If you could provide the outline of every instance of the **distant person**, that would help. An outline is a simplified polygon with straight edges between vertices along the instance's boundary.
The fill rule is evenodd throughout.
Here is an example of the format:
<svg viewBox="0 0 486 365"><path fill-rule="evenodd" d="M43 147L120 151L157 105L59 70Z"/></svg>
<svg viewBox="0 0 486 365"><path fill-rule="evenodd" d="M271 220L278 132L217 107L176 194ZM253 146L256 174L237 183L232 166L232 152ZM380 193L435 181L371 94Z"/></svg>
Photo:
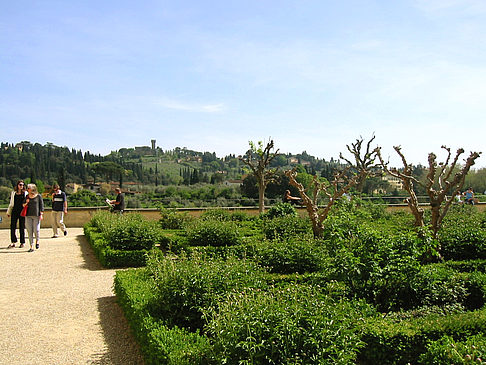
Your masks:
<svg viewBox="0 0 486 365"><path fill-rule="evenodd" d="M283 202L286 202L292 204L301 204L301 198L292 196L290 190L286 190L284 195Z"/></svg>
<svg viewBox="0 0 486 365"><path fill-rule="evenodd" d="M53 234L52 238L58 238L58 229L59 227L65 236L67 235L67 231L64 223L63 222L64 215L67 214L67 198L65 192L61 191L59 184L55 184L53 188L54 190L51 197L52 201L52 224Z"/></svg>
<svg viewBox="0 0 486 365"><path fill-rule="evenodd" d="M115 192L117 193L116 199L115 200L111 200L110 202L113 206L113 211L119 212L122 215L125 209L124 194L122 193L120 188L115 188Z"/></svg>
<svg viewBox="0 0 486 365"><path fill-rule="evenodd" d="M462 204L463 203L462 198L463 194L460 194L462 193L458 191L455 196L455 203L460 204Z"/></svg>
<svg viewBox="0 0 486 365"><path fill-rule="evenodd" d="M465 193L465 203L468 204L475 205L474 192L472 188L473 187L469 187Z"/></svg>
<svg viewBox="0 0 486 365"><path fill-rule="evenodd" d="M19 180L16 185L14 189L11 193L10 200L7 210L7 217L11 217L10 225L10 229L11 243L7 248L15 248L17 242L16 231L18 221L20 243L19 247L23 249L25 242L25 217L22 217L20 214L23 208L23 204L26 194L27 194L23 180Z"/></svg>
<svg viewBox="0 0 486 365"><path fill-rule="evenodd" d="M27 252L34 252L33 245L35 235L35 248L39 250L40 228L40 223L43 218L44 206L43 200L41 196L38 192L36 184L28 184L27 187L28 194L25 198L23 206L28 206L26 215L25 220L27 230L29 238L30 248Z"/></svg>

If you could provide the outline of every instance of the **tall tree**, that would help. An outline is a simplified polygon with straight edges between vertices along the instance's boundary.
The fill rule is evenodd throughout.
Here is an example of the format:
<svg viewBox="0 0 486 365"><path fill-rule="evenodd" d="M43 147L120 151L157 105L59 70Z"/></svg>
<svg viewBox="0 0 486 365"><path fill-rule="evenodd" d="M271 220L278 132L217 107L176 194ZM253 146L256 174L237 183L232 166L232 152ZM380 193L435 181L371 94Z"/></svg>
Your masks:
<svg viewBox="0 0 486 365"><path fill-rule="evenodd" d="M249 142L250 148L243 157L239 158L243 163L248 166L255 177L257 181L259 195L259 211L260 213L264 212L264 203L265 189L270 182L275 180L275 178L278 167L274 168L269 168L269 166L273 160L278 156L279 148L274 152L274 142L271 138L268 143L264 146L264 142L260 141L256 144L250 140Z"/></svg>
<svg viewBox="0 0 486 365"><path fill-rule="evenodd" d="M375 137L373 136L367 143L365 151L362 151L363 145L363 139L357 139L356 142L346 146L348 150L354 157L354 163L340 155L348 164L342 170L334 172L333 177L330 183L326 179L321 179L316 175L313 176L313 180L307 188L297 180L297 173L296 169L288 170L284 172L289 178L290 184L296 187L306 209L312 224L313 233L315 237L321 237L324 231L324 223L333 205L352 188L361 184L367 177L376 173L378 166L375 162L379 148L377 147L371 150L371 144ZM323 193L329 200L327 204L324 208L320 208L318 204L319 193Z"/></svg>
<svg viewBox="0 0 486 365"><path fill-rule="evenodd" d="M428 196L431 213L431 217L430 228L435 239L442 223L453 201L453 197L460 191L464 185L465 178L471 167L475 164L475 160L480 156L481 152L471 152L464 165L459 168L459 158L464 152L463 148L458 149L453 159L450 148L445 146L441 146L447 153L446 161L437 164L437 156L433 153L429 153L428 158L428 171L426 177L425 182L420 181L413 173L413 169L412 165L408 164L400 146L395 146L394 149L400 157L403 165L402 169L388 167L388 162L384 161L379 150L378 154L381 164L387 173L400 179L409 196L406 200L409 207L415 218L415 226L420 227L425 226L424 219L424 209L419 206L418 200L414 190L414 183L423 186ZM440 247L436 247L439 254L440 252Z"/></svg>

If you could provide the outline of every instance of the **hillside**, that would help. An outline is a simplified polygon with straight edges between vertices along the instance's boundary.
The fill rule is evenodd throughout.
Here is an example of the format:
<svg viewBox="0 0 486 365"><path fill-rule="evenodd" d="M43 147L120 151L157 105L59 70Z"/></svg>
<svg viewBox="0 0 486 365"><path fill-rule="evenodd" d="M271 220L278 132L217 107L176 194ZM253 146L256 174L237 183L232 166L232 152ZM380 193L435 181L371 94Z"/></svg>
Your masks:
<svg viewBox="0 0 486 365"><path fill-rule="evenodd" d="M130 181L144 184L163 185L171 185L203 183L218 183L230 179L241 179L245 173L244 166L237 156L231 155L220 158L213 152L202 152L181 148L164 151L159 148L144 147L124 148L112 152L105 156L95 155L66 147L60 147L49 143L45 145L23 141L15 144L7 143L0 143L0 186L9 186L18 179L42 180L45 184L51 184L56 181L61 184L69 182L84 184L91 182L116 181L126 182ZM301 163L309 173L319 173L324 176L330 175L337 164L335 161L327 162L309 155L304 152L299 155L282 155L274 161L274 167L289 168Z"/></svg>

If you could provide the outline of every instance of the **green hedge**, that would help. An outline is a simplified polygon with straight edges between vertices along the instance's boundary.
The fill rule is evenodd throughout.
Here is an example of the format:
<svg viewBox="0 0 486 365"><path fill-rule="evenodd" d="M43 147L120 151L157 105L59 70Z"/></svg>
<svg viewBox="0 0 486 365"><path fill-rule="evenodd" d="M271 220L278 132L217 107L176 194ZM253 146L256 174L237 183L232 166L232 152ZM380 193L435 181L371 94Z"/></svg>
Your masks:
<svg viewBox="0 0 486 365"><path fill-rule="evenodd" d="M362 329L363 333L362 339L366 345L359 352L358 360L359 364L409 364L416 364L421 356L427 353L427 346L431 343L440 339L445 335L453 337L457 341L462 341L471 336L486 332L486 309L476 311L443 317L434 315L423 318L395 323L386 319L368 320Z"/></svg>
<svg viewBox="0 0 486 365"><path fill-rule="evenodd" d="M165 234L158 222L146 220L141 214L130 214L120 215L102 211L98 211L84 227L85 234L95 253L101 264L105 267L113 268L122 267L138 267L146 265L146 254L157 246L163 250L171 250L174 246L179 247L178 243L174 241L171 237Z"/></svg>
<svg viewBox="0 0 486 365"><path fill-rule="evenodd" d="M94 252L100 263L103 267L110 268L137 267L145 266L147 258L147 250L131 250L127 251L121 250L115 250L110 248L108 240L104 236L99 230L98 228L91 226L89 223L84 226L84 233Z"/></svg>
<svg viewBox="0 0 486 365"><path fill-rule="evenodd" d="M145 359L146 364L159 365L163 364L176 365L201 365L210 364L208 356L210 352L208 339L198 334L176 327L169 328L161 321L154 318L148 313L147 304L153 297L151 289L152 280L145 269L132 269L117 272L115 277L114 288L118 301L122 308L139 343Z"/></svg>
<svg viewBox="0 0 486 365"><path fill-rule="evenodd" d="M271 288L267 291L250 290L242 290L230 293L215 306L208 307L206 315L209 319L206 329L212 341L214 357L218 364L348 364L355 362L358 349L364 345L356 328L363 318L374 314L374 310L364 302L344 300L336 300L324 290L316 286L290 285L286 287Z"/></svg>
<svg viewBox="0 0 486 365"><path fill-rule="evenodd" d="M187 226L186 229L187 240L190 245L197 246L226 246L237 245L240 241L240 236L237 225L235 223L227 221L222 221L210 219L206 220L202 219L195 222Z"/></svg>

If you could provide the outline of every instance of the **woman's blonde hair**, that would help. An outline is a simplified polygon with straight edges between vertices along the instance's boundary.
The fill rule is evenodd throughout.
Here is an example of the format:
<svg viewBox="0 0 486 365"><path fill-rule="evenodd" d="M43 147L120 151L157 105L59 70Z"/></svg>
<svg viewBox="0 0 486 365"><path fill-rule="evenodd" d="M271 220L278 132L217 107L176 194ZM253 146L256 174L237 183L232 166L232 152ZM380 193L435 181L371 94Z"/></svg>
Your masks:
<svg viewBox="0 0 486 365"><path fill-rule="evenodd" d="M31 189L31 192L34 194L38 194L37 186L35 184L31 183L27 185L27 189Z"/></svg>

